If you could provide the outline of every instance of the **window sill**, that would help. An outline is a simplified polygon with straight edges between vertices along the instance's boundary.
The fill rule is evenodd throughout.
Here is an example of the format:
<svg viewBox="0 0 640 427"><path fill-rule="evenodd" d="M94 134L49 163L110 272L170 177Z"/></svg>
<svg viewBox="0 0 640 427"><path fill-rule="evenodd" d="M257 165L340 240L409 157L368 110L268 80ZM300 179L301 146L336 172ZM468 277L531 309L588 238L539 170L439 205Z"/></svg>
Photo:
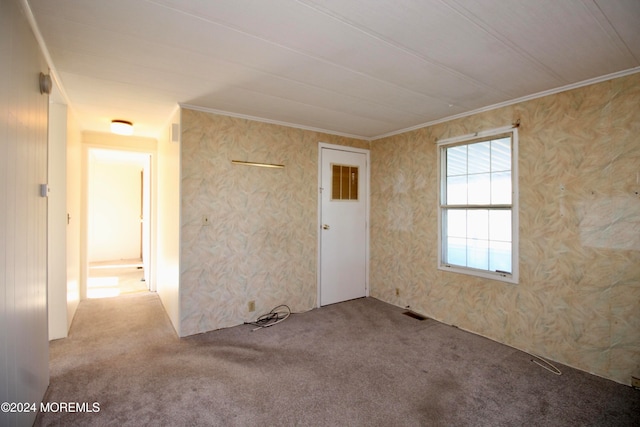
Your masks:
<svg viewBox="0 0 640 427"><path fill-rule="evenodd" d="M441 264L438 268L439 270L444 271L478 277L514 284L518 284L518 278L516 274L493 272L452 265L445 264Z"/></svg>

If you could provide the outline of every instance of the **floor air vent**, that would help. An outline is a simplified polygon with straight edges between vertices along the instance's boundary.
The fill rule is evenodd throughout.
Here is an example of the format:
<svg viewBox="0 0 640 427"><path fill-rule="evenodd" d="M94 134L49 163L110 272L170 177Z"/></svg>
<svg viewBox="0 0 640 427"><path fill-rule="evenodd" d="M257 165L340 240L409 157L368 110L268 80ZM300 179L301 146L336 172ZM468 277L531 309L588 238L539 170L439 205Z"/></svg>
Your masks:
<svg viewBox="0 0 640 427"><path fill-rule="evenodd" d="M426 320L427 318L427 317L411 311L406 311L402 313L405 315L411 317L418 320Z"/></svg>

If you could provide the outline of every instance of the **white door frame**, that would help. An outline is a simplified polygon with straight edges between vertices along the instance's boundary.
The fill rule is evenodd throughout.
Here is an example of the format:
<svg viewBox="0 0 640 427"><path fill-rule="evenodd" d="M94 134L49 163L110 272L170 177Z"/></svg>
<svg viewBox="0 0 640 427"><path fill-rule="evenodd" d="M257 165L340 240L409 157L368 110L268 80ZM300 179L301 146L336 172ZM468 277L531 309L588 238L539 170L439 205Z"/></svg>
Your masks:
<svg viewBox="0 0 640 427"><path fill-rule="evenodd" d="M365 296L369 297L369 263L370 253L369 249L370 235L369 228L370 220L370 150L340 145L319 142L318 149L318 170L317 227L317 298L316 307L321 307L321 248L322 234L321 230L322 226L322 152L323 148L348 152L361 153L366 155L366 166L365 192L366 196L365 213L366 230L365 255Z"/></svg>
<svg viewBox="0 0 640 427"><path fill-rule="evenodd" d="M157 288L154 271L155 267L155 257L156 232L155 228L156 214L155 204L157 198L154 193L156 186L156 164L157 154L154 150L139 149L123 145L107 145L92 143L82 143L82 160L81 217L81 268L80 300L87 300L87 293L89 262L89 235L88 231L89 211L89 178L90 154L92 150L108 150L149 155L149 162L145 166L145 173L148 177L149 183L149 191L145 198L149 213L147 228L148 235L143 237L149 246L149 260L144 260L144 270L145 284L150 292L156 292Z"/></svg>

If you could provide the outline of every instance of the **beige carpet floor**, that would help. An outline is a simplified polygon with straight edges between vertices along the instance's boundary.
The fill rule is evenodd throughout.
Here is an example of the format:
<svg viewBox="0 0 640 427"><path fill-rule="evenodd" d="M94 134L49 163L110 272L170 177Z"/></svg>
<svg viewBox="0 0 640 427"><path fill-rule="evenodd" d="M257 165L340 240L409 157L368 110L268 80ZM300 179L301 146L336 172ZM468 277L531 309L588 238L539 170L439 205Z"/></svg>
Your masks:
<svg viewBox="0 0 640 427"><path fill-rule="evenodd" d="M274 327L252 332L252 325L243 325L178 340L156 294L135 293L112 298L85 300L80 304L68 338L51 342L51 380L45 402L78 402L92 408L97 402L100 412L51 412L39 414L34 425L95 426L515 426L640 426L640 391L558 364L563 375L557 376L531 362L531 355L429 319L420 321L402 314L403 310L369 297L293 315Z"/></svg>
<svg viewBox="0 0 640 427"><path fill-rule="evenodd" d="M113 297L125 294L139 292L149 292L144 278L144 273L141 260L118 260L104 262L92 263L89 267L87 287L87 298L98 298Z"/></svg>

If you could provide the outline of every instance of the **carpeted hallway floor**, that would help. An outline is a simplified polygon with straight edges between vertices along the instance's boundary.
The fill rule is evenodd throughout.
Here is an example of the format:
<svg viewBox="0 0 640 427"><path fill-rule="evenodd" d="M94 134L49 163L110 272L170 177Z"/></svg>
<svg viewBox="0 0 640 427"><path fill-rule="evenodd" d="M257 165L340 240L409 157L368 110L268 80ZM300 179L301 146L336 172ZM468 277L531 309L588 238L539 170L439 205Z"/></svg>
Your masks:
<svg viewBox="0 0 640 427"><path fill-rule="evenodd" d="M147 284L144 281L144 273L142 260L120 260L90 263L89 270L87 288L87 298L98 298L113 297L125 294L137 292L148 292Z"/></svg>
<svg viewBox="0 0 640 427"><path fill-rule="evenodd" d="M555 375L532 363L530 355L429 319L420 321L402 314L403 310L371 298L355 300L295 315L273 327L251 333L252 326L245 325L181 339L177 338L155 293L136 293L113 298L86 300L80 304L68 338L51 342L51 380L45 402L74 402L99 403L99 412L52 412L39 414L35 425L96 426L263 426L267 425L304 426L640 426L640 391L557 364L563 375Z"/></svg>

